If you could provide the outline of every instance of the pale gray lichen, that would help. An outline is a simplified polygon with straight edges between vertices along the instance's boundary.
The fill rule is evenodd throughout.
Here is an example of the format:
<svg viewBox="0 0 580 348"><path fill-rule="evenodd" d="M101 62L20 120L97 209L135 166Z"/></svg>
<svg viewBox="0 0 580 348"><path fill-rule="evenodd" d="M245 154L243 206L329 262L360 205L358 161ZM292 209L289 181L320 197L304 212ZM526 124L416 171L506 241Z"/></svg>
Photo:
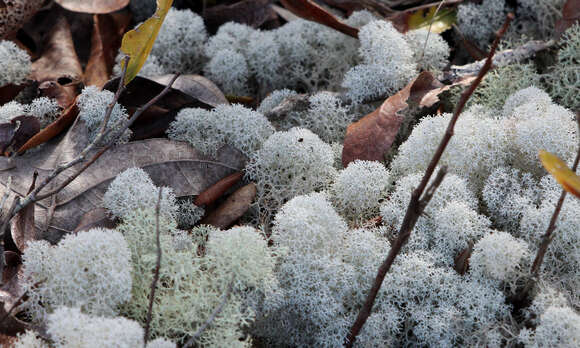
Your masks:
<svg viewBox="0 0 580 348"><path fill-rule="evenodd" d="M55 246L51 246L45 241L30 241L23 257L23 287L27 290L28 298L24 305L34 322L43 322L49 314L59 306L67 306L80 307L84 313L109 316L116 314L118 310L117 306L131 299L131 254L123 235L115 231L98 228L68 235Z"/></svg>
<svg viewBox="0 0 580 348"><path fill-rule="evenodd" d="M293 128L285 132L276 132L265 141L262 148L252 156L246 167L246 177L256 182L258 193L257 203L262 213L269 215L276 211L283 203L296 196L325 188L330 184L336 172L333 166L334 158L331 147L310 131L305 129Z"/></svg>
<svg viewBox="0 0 580 348"><path fill-rule="evenodd" d="M109 186L103 197L103 204L112 216L123 219L134 211L141 209L154 209L158 201L159 189L153 182L147 173L140 168L129 168L115 177ZM175 217L177 208L173 191L171 188L164 187L160 204L160 214L167 217Z"/></svg>
<svg viewBox="0 0 580 348"><path fill-rule="evenodd" d="M20 48L14 43L3 39L0 43L0 70L2 73L0 76L0 87L10 84L18 85L24 82L29 74L31 69L31 59L27 52Z"/></svg>
<svg viewBox="0 0 580 348"><path fill-rule="evenodd" d="M90 140L94 140L97 136L106 112L107 106L114 100L114 93L105 90L101 90L95 86L88 86L83 89L77 100L77 104L79 109L79 117L85 124L88 130ZM102 139L101 143L105 143L111 140L113 135L128 121L128 115L126 109L118 103L115 103L106 127L106 131L113 130L110 134ZM120 143L127 142L132 134L131 130L127 129L119 138L116 142Z"/></svg>

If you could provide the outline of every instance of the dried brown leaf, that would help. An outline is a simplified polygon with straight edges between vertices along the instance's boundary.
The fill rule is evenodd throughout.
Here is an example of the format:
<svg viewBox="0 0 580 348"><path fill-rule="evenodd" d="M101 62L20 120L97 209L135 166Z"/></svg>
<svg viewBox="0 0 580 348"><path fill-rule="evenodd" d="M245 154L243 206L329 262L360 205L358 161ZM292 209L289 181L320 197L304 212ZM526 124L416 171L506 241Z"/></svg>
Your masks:
<svg viewBox="0 0 580 348"><path fill-rule="evenodd" d="M218 228L225 229L229 227L243 215L248 210L254 199L257 191L256 186L253 182L240 188L227 198L226 201L213 211L200 222L203 224L212 225Z"/></svg>
<svg viewBox="0 0 580 348"><path fill-rule="evenodd" d="M211 7L206 10L203 17L206 27L210 33L215 33L220 26L225 23L231 21L244 24L256 28L262 25L267 21L276 17L276 12L270 7L271 0L244 0L228 5L224 4Z"/></svg>
<svg viewBox="0 0 580 348"><path fill-rule="evenodd" d="M215 107L221 104L229 104L227 98L219 88L213 82L202 76L198 75L180 75L173 84L172 88L180 91L210 106ZM173 75L163 75L161 76L150 78L154 81L164 86L166 86L172 79Z"/></svg>
<svg viewBox="0 0 580 348"><path fill-rule="evenodd" d="M356 159L380 161L384 159L384 155L390 148L394 141L404 117L398 113L408 107L407 101L410 99L417 101L421 106L428 106L430 102L434 100L437 96L432 96L425 101L422 100L424 96L434 89L441 88L441 84L428 72L423 72L400 91L386 100L380 107L360 120L348 126L345 138L342 156L342 162L344 167Z"/></svg>
<svg viewBox="0 0 580 348"><path fill-rule="evenodd" d="M130 16L128 12L112 14L93 15L93 29L91 41L91 50L89 59L85 70L84 81L85 85L94 85L99 87L103 87L109 79L115 62L115 58L118 52L121 42L122 36L126 30L130 22Z"/></svg>
<svg viewBox="0 0 580 348"><path fill-rule="evenodd" d="M576 0L568 0L564 5L562 12L562 18L557 21L555 30L557 35L560 35L570 27L576 23L580 20L580 1Z"/></svg>
<svg viewBox="0 0 580 348"><path fill-rule="evenodd" d="M114 12L119 10L125 7L129 4L130 0L62 0L56 0L54 1L64 8L70 11L94 14L104 14Z"/></svg>
<svg viewBox="0 0 580 348"><path fill-rule="evenodd" d="M319 5L310 0L281 0L281 2L286 8L300 17L309 20L314 21L334 29L352 37L358 38L358 29L350 26L341 21L335 16Z"/></svg>
<svg viewBox="0 0 580 348"><path fill-rule="evenodd" d="M27 150L44 143L52 139L57 136L71 125L75 120L78 115L79 111L75 100L69 107L62 111L60 116L53 122L30 138L28 141L18 148L18 153L20 154Z"/></svg>
<svg viewBox="0 0 580 348"><path fill-rule="evenodd" d="M82 68L75 50L69 23L64 17L60 17L52 29L48 34L46 46L40 58L32 63L31 78L39 83L39 88L42 94L52 98L56 98L59 104L62 108L66 108L71 104L78 93L78 86L82 78Z"/></svg>
<svg viewBox="0 0 580 348"><path fill-rule="evenodd" d="M238 172L225 177L204 191L200 194L198 196L194 202L195 205L199 206L208 205L214 202L225 193L225 192L242 179L244 173Z"/></svg>
<svg viewBox="0 0 580 348"><path fill-rule="evenodd" d="M463 250L457 255L455 259L454 268L459 274L463 275L468 271L469 267L469 260L473 251L473 243L471 242L467 248Z"/></svg>
<svg viewBox="0 0 580 348"><path fill-rule="evenodd" d="M24 85L17 85L9 84L4 86L0 87L0 105L4 104L13 100L20 92L24 87Z"/></svg>

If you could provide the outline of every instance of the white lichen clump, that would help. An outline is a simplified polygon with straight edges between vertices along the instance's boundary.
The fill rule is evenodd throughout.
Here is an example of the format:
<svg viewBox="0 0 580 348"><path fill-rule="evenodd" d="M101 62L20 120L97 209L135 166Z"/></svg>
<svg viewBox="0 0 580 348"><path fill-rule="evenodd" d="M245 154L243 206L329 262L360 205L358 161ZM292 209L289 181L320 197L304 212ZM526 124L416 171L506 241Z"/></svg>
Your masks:
<svg viewBox="0 0 580 348"><path fill-rule="evenodd" d="M91 141L95 139L101 127L102 122L105 116L107 107L114 99L114 93L105 90L101 90L95 86L88 86L83 89L77 100L77 105L79 109L79 118L83 121L87 128L89 135ZM115 103L106 127L105 131L111 130L112 132L101 140L101 143L105 143L111 140L113 135L125 125L128 120L128 115L126 109L118 103ZM132 134L131 130L127 129L116 141L119 143L127 142Z"/></svg>
<svg viewBox="0 0 580 348"><path fill-rule="evenodd" d="M578 72L578 63L580 60L580 24L575 24L568 29L563 35L561 42L562 46L558 52L558 61L555 65L553 70L547 75L548 88L552 96L564 106L572 110L578 110L580 107L580 72Z"/></svg>
<svg viewBox="0 0 580 348"><path fill-rule="evenodd" d="M397 91L405 85L416 74L416 66L413 56L413 51L409 46L403 35L396 30L390 22L380 20L376 20L362 27L359 32L360 47L359 52L362 63L354 67L345 74L342 86L347 89L347 95L356 103L390 94Z"/></svg>
<svg viewBox="0 0 580 348"><path fill-rule="evenodd" d="M448 60L450 53L450 48L446 41L442 38L440 34L428 31L428 29L419 29L417 30L409 31L405 36L406 40L413 52L413 57L420 68L431 71L436 71L441 70L448 64Z"/></svg>
<svg viewBox="0 0 580 348"><path fill-rule="evenodd" d="M29 74L31 69L31 59L27 52L20 48L14 43L3 39L0 43L0 70L2 73L0 76L0 87L10 84L18 85L24 82Z"/></svg>
<svg viewBox="0 0 580 348"><path fill-rule="evenodd" d="M109 186L103 198L103 205L109 211L112 216L123 219L137 209L154 209L159 199L159 189L152 181L148 174L140 168L129 168L115 177ZM164 187L160 203L160 214L167 217L175 217L177 208L172 188Z"/></svg>
<svg viewBox="0 0 580 348"><path fill-rule="evenodd" d="M480 4L470 3L460 4L458 7L457 19L459 28L465 36L473 40L484 50L492 37L494 32L499 29L505 19L505 0L486 0Z"/></svg>
<svg viewBox="0 0 580 348"><path fill-rule="evenodd" d="M166 73L177 72L184 74L200 73L204 63L203 46L207 39L207 35L203 21L200 16L188 9L178 10L172 7L168 13L159 32L152 49L151 54L156 57L157 63L164 69Z"/></svg>
<svg viewBox="0 0 580 348"><path fill-rule="evenodd" d="M380 162L362 161L358 160L351 163L339 173L329 191L331 199L338 212L350 221L359 221L363 219L370 218L377 214L380 203L385 198L390 187L390 175L386 168Z"/></svg>
<svg viewBox="0 0 580 348"><path fill-rule="evenodd" d="M520 333L518 339L528 347L563 347L570 348L577 347L580 340L580 315L570 307L550 307L539 317L539 324L535 330L523 329Z"/></svg>
<svg viewBox="0 0 580 348"><path fill-rule="evenodd" d="M177 116L175 121L171 123L167 133L170 139L187 142L207 156L215 157L219 149L226 144L230 145L249 157L261 148L263 142L274 132L274 128L266 118L260 113L247 108L239 104L232 105L220 105L210 111L197 108L190 108L182 109Z"/></svg>
<svg viewBox="0 0 580 348"><path fill-rule="evenodd" d="M264 142L262 149L255 153L246 167L246 176L256 183L258 191L258 204L260 209L268 215L274 212L285 202L296 196L328 187L337 171L333 168L334 160L332 148L309 130L298 128L293 128L285 132L276 132Z"/></svg>
<svg viewBox="0 0 580 348"><path fill-rule="evenodd" d="M508 282L516 280L523 275L524 270L523 265L526 265L526 261L530 259L531 255L527 243L512 236L508 233L504 232L495 231L480 240L475 245L470 260L470 273L479 277L485 277L503 282Z"/></svg>
<svg viewBox="0 0 580 348"><path fill-rule="evenodd" d="M23 256L24 276L24 287L28 292L29 299L25 303L25 307L35 322L41 322L58 306L80 307L84 313L108 316L118 313L118 306L131 298L131 256L126 241L119 232L97 228L74 235L70 234L61 240L58 245L52 246L46 241L30 241Z"/></svg>
<svg viewBox="0 0 580 348"><path fill-rule="evenodd" d="M0 107L0 123L9 122L14 118L23 115L37 117L42 127L45 127L56 119L60 113L61 109L56 100L46 97L40 97L32 100L30 104L21 104L16 101L11 101L5 104Z"/></svg>
<svg viewBox="0 0 580 348"><path fill-rule="evenodd" d="M213 311L222 301L224 294L231 285L232 290L220 314L196 341L200 346L207 347L219 346L238 347L246 347L252 342L240 339L243 335L242 328L252 322L255 314L250 305L257 303L273 282L273 258L268 249L266 240L253 228L235 228L228 231L221 231L209 228L208 241L204 245L205 255L197 255L198 247L177 246L174 242L174 238L178 233L173 222L164 219L160 224L160 238L163 256L159 280L151 324L152 333L156 336L162 336L182 341L196 332L210 316ZM147 316L152 273L156 260L156 229L155 214L150 211L137 211L131 216L127 217L117 229L125 235L132 253L133 273L133 282L132 299L122 307L122 313L143 324Z"/></svg>
<svg viewBox="0 0 580 348"><path fill-rule="evenodd" d="M77 308L60 307L53 312L48 318L47 332L54 342L54 346L58 348L76 347L76 348L105 347L125 348L140 347L144 347L144 330L137 322L121 317L110 318L99 316L92 316L84 314ZM146 348L175 348L176 344L161 338L147 342Z"/></svg>

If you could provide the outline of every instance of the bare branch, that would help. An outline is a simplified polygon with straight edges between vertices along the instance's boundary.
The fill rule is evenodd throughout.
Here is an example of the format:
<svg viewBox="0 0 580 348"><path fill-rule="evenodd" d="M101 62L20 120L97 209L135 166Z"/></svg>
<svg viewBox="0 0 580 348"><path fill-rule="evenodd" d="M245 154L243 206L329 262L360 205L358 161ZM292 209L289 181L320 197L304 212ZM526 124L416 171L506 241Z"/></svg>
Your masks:
<svg viewBox="0 0 580 348"><path fill-rule="evenodd" d="M198 339L205 330L215 319L223 309L231 292L233 291L234 278L233 277L229 284L218 306L213 311L210 316L188 341L184 344L184 348L192 347L197 339Z"/></svg>
<svg viewBox="0 0 580 348"><path fill-rule="evenodd" d="M155 211L156 217L156 237L157 255L156 264L155 268L154 275L151 285L151 290L148 309L146 321L145 325L144 342L144 347L146 347L150 334L150 325L152 318L153 304L154 302L157 283L159 280L159 276L161 264L162 251L160 241L160 229L159 222L160 208L163 188L159 188L158 198Z"/></svg>
<svg viewBox="0 0 580 348"><path fill-rule="evenodd" d="M514 15L509 13L503 26L496 34L496 38L494 41L485 63L479 71L478 75L468 90L463 93L448 126L443 138L440 143L428 166L418 187L412 193L411 198L397 237L392 246L387 257L380 267L372 287L369 292L364 304L359 313L351 329L344 342L345 347L352 347L358 335L371 313L372 308L379 290L386 275L400 251L407 241L419 217L422 213L439 185L442 181L447 170L443 166L436 176L432 184L427 188L429 182L439 162L441 157L453 135L454 127L468 100L491 67L494 54L501 38L505 33Z"/></svg>

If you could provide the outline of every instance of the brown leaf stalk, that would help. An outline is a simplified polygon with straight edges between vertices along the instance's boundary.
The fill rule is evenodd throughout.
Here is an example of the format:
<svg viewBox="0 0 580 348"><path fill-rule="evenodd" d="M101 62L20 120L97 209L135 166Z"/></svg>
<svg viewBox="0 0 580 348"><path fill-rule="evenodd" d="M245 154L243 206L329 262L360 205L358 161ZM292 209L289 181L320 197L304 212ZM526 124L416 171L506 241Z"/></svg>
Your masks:
<svg viewBox="0 0 580 348"><path fill-rule="evenodd" d="M162 192L163 188L159 188L158 199L156 205L155 213L156 219L156 241L157 253L156 264L154 272L154 276L151 285L151 291L149 301L147 316L145 325L144 342L144 347L146 347L150 334L150 325L152 318L153 305L154 301L157 284L159 280L159 276L161 264L162 252L160 241L160 229L159 222L160 208L162 196Z"/></svg>
<svg viewBox="0 0 580 348"><path fill-rule="evenodd" d="M432 184L427 188L429 182L439 162L441 157L453 135L455 125L468 100L492 66L492 60L500 40L505 33L514 15L509 13L503 26L497 33L485 63L479 71L478 75L468 90L463 93L449 123L446 131L439 145L428 166L418 187L413 191L397 238L394 242L385 260L380 266L373 285L368 294L366 300L348 334L344 343L344 347L352 347L357 337L369 316L386 274L390 269L395 259L409 238L414 227L419 217L422 213L441 182L446 172L446 168L442 167L435 178Z"/></svg>

